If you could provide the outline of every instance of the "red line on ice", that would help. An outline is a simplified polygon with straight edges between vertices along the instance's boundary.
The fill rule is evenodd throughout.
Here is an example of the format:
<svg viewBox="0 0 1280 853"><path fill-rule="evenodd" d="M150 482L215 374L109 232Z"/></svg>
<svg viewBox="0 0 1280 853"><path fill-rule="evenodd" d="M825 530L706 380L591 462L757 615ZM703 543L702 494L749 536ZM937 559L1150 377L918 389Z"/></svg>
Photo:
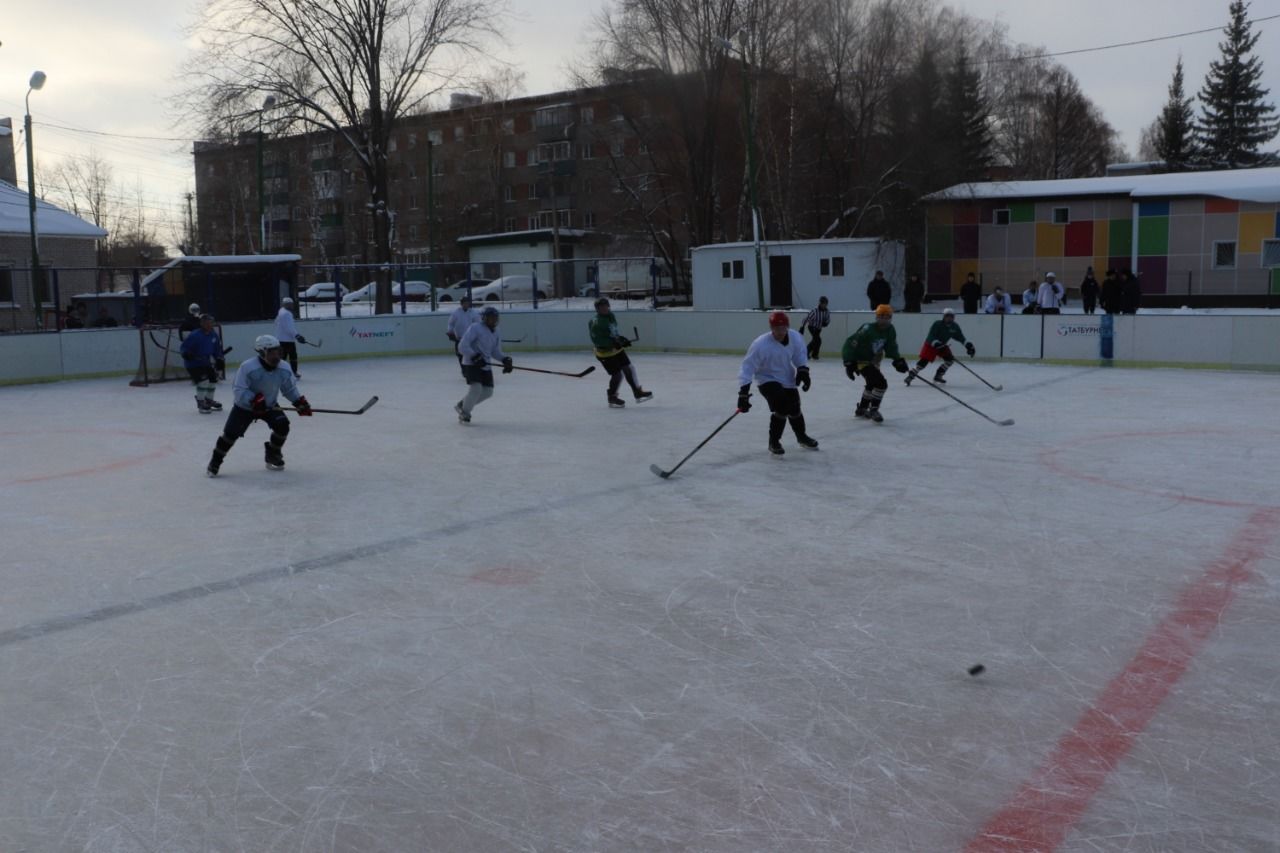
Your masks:
<svg viewBox="0 0 1280 853"><path fill-rule="evenodd" d="M1253 512L1246 524L1200 578L1182 590L1173 609L1148 636L1138 652L1061 739L1045 763L1019 788L1010 801L988 821L966 848L966 853L993 853L997 851L1051 851L1060 845L1117 765L1139 737L1216 628L1238 585L1254 577L1250 565L1261 559L1280 527L1280 508L1261 508Z"/></svg>

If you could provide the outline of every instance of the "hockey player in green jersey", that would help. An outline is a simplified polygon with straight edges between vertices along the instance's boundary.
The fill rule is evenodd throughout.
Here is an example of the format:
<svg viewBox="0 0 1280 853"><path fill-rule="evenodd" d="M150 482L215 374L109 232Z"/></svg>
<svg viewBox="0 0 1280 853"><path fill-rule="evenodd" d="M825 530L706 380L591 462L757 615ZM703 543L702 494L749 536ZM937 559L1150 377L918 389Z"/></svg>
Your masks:
<svg viewBox="0 0 1280 853"><path fill-rule="evenodd" d="M910 385L912 379L929 364L940 356L944 362L936 369L932 382L945 384L944 374L955 361L948 342L953 339L964 344L967 353L971 358L976 353L972 343L968 342L955 319L954 311L948 307L943 313L943 318L931 325L921 350L918 362L905 379L905 384Z"/></svg>
<svg viewBox="0 0 1280 853"><path fill-rule="evenodd" d="M893 310L888 304L880 304L875 311L875 322L863 325L845 341L842 350L842 358L848 378L855 381L860 374L866 382L862 397L855 410L855 417L867 418L877 423L884 421L879 409L888 384L879 367L882 358L888 356L898 373L906 373L908 369L906 361L901 357L896 340L896 331L892 325Z"/></svg>
<svg viewBox="0 0 1280 853"><path fill-rule="evenodd" d="M607 403L612 408L623 408L626 403L617 395L624 377L637 403L651 399L654 395L640 386L635 370L625 350L632 341L619 332L616 317L612 312L608 298L600 297L595 302L596 316L589 321L588 328L595 355L610 377L607 393Z"/></svg>

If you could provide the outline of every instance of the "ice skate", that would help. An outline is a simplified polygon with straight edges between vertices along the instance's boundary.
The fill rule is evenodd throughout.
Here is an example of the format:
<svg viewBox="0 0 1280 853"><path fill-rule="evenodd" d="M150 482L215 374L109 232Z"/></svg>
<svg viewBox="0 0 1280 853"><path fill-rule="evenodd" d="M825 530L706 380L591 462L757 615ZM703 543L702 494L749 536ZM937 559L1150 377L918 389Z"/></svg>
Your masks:
<svg viewBox="0 0 1280 853"><path fill-rule="evenodd" d="M464 411L462 400L455 404L454 410L457 414L459 422L464 423L469 423L471 419L470 415Z"/></svg>
<svg viewBox="0 0 1280 853"><path fill-rule="evenodd" d="M216 411L223 411L223 405L219 402L210 398L206 400L207 403L211 410Z"/></svg>
<svg viewBox="0 0 1280 853"><path fill-rule="evenodd" d="M770 453L775 456L780 456L784 455L785 451L779 441L769 441L768 448Z"/></svg>
<svg viewBox="0 0 1280 853"><path fill-rule="evenodd" d="M212 411L208 401L201 397L197 396L196 401L198 412L202 414L210 414Z"/></svg>
<svg viewBox="0 0 1280 853"><path fill-rule="evenodd" d="M635 390L634 396L637 403L642 403L653 398L653 393L642 389Z"/></svg>
<svg viewBox="0 0 1280 853"><path fill-rule="evenodd" d="M620 398L616 396L608 397L608 406L611 408L625 408L625 402Z"/></svg>
<svg viewBox="0 0 1280 853"><path fill-rule="evenodd" d="M868 410L867 417L875 423L882 423L884 419L878 408Z"/></svg>
<svg viewBox="0 0 1280 853"><path fill-rule="evenodd" d="M857 418L866 418L869 416L868 411L868 405L864 402L860 402L855 409L854 416Z"/></svg>
<svg viewBox="0 0 1280 853"><path fill-rule="evenodd" d="M280 450L272 446L270 442L264 442L266 468L275 471L283 470L285 466L285 461Z"/></svg>
<svg viewBox="0 0 1280 853"><path fill-rule="evenodd" d="M806 434L795 437L797 441L803 448L811 450L817 450L819 445L817 441Z"/></svg>

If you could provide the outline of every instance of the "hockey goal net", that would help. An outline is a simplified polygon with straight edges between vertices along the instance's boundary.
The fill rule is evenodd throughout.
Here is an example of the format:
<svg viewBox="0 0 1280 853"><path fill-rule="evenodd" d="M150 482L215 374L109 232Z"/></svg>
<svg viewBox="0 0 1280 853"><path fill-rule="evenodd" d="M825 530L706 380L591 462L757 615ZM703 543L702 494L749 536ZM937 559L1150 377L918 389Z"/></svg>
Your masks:
<svg viewBox="0 0 1280 853"><path fill-rule="evenodd" d="M139 361L136 373L129 385L137 387L145 387L152 384L180 380L189 380L189 376L184 367L180 349L181 341L177 326L157 325L145 325L139 328L140 344Z"/></svg>

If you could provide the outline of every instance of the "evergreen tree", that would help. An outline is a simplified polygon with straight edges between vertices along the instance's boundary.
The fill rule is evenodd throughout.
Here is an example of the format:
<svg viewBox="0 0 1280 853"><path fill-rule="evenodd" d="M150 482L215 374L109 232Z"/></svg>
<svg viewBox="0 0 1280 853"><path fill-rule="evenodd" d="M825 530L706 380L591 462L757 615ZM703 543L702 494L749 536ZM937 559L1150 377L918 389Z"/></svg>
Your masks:
<svg viewBox="0 0 1280 853"><path fill-rule="evenodd" d="M964 45L960 45L955 63L947 77L947 109L950 135L952 140L952 165L955 181L968 182L983 180L991 163L992 135L990 124L990 111L982 90L981 74L971 63Z"/></svg>
<svg viewBox="0 0 1280 853"><path fill-rule="evenodd" d="M1196 142L1194 116L1191 106L1192 98L1186 96L1184 89L1184 76L1182 60L1179 56L1168 92L1169 97L1156 121L1152 142L1155 152L1171 172L1185 171L1200 158Z"/></svg>
<svg viewBox="0 0 1280 853"><path fill-rule="evenodd" d="M1275 137L1280 127L1275 118L1275 107L1264 100L1269 90L1261 87L1262 60L1251 53L1260 35L1251 31L1251 24L1246 16L1248 5L1244 0L1233 0L1229 8L1231 21L1224 29L1225 41L1220 43L1221 59L1212 63L1200 93L1202 109L1197 135L1207 163L1232 168L1254 165L1265 157L1258 148Z"/></svg>

